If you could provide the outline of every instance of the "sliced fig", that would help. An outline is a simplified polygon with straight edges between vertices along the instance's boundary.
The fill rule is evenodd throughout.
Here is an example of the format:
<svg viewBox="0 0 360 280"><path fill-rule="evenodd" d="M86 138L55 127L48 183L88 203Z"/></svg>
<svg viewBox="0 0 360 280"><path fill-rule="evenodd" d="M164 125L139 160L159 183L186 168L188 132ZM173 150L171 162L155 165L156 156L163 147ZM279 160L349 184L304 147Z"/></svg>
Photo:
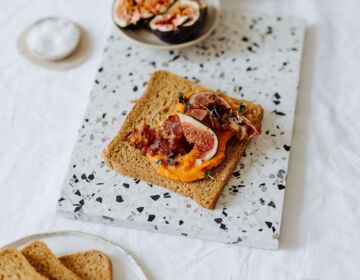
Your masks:
<svg viewBox="0 0 360 280"><path fill-rule="evenodd" d="M113 17L115 22L119 27L123 28L127 27L131 25L138 25L141 19L148 19L156 15L162 14L168 10L175 0L116 0L113 7Z"/></svg>
<svg viewBox="0 0 360 280"><path fill-rule="evenodd" d="M156 36L162 40L168 43L174 44L181 43L191 40L197 36L201 31L204 24L204 19L206 12L206 6L202 6L201 1L199 0L179 0L172 6L163 14L157 16L150 21L150 27L153 31Z"/></svg>
<svg viewBox="0 0 360 280"><path fill-rule="evenodd" d="M142 18L149 18L153 16L158 15L165 13L174 2L176 0L135 0L138 5L140 9Z"/></svg>
<svg viewBox="0 0 360 280"><path fill-rule="evenodd" d="M205 122L208 117L209 113L209 111L205 109L188 109L186 113L192 117L198 120L203 123Z"/></svg>
<svg viewBox="0 0 360 280"><path fill-rule="evenodd" d="M113 17L114 21L119 27L124 28L129 26L130 25L136 25L139 21L141 18L141 13L137 4L134 0L116 0L113 7Z"/></svg>
<svg viewBox="0 0 360 280"><path fill-rule="evenodd" d="M177 114L180 120L183 132L187 141L193 144L197 149L199 153L198 155L198 159L203 160L209 160L215 156L217 152L218 148L218 140L217 136L214 131L199 121L192 117L188 115L178 112Z"/></svg>
<svg viewBox="0 0 360 280"><path fill-rule="evenodd" d="M228 102L224 99L218 95L212 92L197 92L190 96L189 103L190 108L197 109L202 109L207 108L212 104L219 108L218 109L222 110L231 109L231 108Z"/></svg>

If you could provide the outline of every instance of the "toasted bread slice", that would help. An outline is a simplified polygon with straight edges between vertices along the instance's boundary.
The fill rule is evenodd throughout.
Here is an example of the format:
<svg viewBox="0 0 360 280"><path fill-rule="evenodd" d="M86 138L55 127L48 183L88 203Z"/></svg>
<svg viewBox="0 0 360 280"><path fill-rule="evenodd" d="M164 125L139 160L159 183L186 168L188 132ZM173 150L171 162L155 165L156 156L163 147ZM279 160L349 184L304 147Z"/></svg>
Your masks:
<svg viewBox="0 0 360 280"><path fill-rule="evenodd" d="M110 259L103 253L99 251L95 250L90 250L88 251L82 252L63 256L59 258L63 265L64 265L78 276L83 279L90 280L112 280L112 264Z"/></svg>
<svg viewBox="0 0 360 280"><path fill-rule="evenodd" d="M219 197L223 189L244 152L248 141L241 141L235 140L227 145L226 154L226 159L217 167L212 170L212 175L215 180L202 180L186 183L173 181L159 175L152 167L149 161L137 150L129 144L126 140L127 135L133 131L134 127L143 121L151 125L156 125L168 115L173 109L178 100L180 93L184 94L195 91L204 90L209 90L202 86L191 82L174 74L164 71L157 71L152 74L144 94L136 103L131 111L128 115L120 130L116 136L103 151L103 156L104 160L109 167L126 176L140 179L153 184L161 186L193 199L202 206L209 209L214 208ZM257 114L253 116L253 121L257 123L261 122L263 113L261 106L245 100L241 100L250 110L256 109Z"/></svg>
<svg viewBox="0 0 360 280"><path fill-rule="evenodd" d="M48 279L37 272L34 267L30 264L24 256L14 248L6 248L1 250L0 251L0 279L3 280L44 280Z"/></svg>
<svg viewBox="0 0 360 280"><path fill-rule="evenodd" d="M41 274L51 279L62 280L80 280L80 278L73 272L61 263L44 242L38 241L34 241L29 244L21 250L21 252L35 269Z"/></svg>

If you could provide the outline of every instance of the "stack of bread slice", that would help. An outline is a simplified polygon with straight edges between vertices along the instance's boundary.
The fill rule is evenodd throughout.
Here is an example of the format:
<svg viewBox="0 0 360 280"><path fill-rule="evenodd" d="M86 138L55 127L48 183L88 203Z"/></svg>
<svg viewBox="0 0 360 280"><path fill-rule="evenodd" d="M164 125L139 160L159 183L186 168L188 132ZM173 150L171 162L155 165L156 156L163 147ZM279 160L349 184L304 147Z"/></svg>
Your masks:
<svg viewBox="0 0 360 280"><path fill-rule="evenodd" d="M45 243L41 241L35 241L30 243L20 251L14 248L7 248L0 250L0 280L20 280L24 279L33 280L44 280L48 279L61 280L112 280L112 264L110 259L102 252L95 250L86 251L64 256L57 258Z"/></svg>

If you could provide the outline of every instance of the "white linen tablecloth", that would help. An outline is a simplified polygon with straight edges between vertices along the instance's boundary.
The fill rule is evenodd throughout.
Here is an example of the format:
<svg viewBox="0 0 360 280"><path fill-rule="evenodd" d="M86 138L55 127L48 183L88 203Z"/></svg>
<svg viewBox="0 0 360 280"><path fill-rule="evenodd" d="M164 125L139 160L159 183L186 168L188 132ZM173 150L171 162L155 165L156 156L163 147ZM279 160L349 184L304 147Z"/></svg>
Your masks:
<svg viewBox="0 0 360 280"><path fill-rule="evenodd" d="M110 15L111 1L81 0L73 1L47 0L0 0L0 246L20 237L33 233L68 229L79 230L99 235L114 241L130 252L143 268L149 279L312 279L360 279L360 123L357 118L360 104L360 0L267 0L223 1L223 5L234 5L246 12L286 16L296 16L306 20L307 30L290 163L280 244L280 249L275 251L248 248L87 223L68 220L56 215L56 203L80 123L85 109L104 45L112 24ZM85 27L91 38L92 49L90 57L81 66L69 71L51 71L34 66L17 53L16 40L21 31L31 22L49 15L57 15L74 19Z"/></svg>

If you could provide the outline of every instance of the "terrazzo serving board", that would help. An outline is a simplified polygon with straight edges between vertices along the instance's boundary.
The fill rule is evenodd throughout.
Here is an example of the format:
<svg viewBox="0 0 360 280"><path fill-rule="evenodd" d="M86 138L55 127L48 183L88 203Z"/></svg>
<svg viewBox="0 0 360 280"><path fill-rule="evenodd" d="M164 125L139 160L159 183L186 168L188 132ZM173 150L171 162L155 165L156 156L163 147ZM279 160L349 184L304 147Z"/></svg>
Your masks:
<svg viewBox="0 0 360 280"><path fill-rule="evenodd" d="M165 52L146 49L133 45L121 38L115 28L108 40L90 97L90 101L78 136L58 203L59 212L70 218L190 237L262 248L277 248L278 244L295 108L305 26L299 20L271 17L241 16L235 11L223 11L219 26L209 39L190 49ZM203 209L191 200L157 186L135 179L122 176L109 169L102 160L101 151L116 134L133 105L133 101L141 96L151 73L160 69L168 70L214 90L219 90L237 98L244 98L262 104L265 109L262 134L249 145L222 194L214 210Z"/></svg>

